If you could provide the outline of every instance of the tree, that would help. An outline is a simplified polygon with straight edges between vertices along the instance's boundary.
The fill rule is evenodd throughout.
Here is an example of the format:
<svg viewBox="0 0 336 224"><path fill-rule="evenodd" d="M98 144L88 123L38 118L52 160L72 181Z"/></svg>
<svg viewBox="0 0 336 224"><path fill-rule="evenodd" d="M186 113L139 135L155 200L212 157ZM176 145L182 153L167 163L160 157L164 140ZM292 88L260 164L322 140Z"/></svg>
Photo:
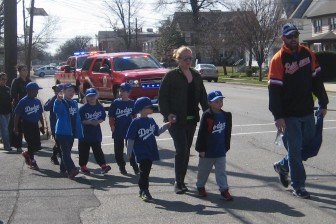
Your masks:
<svg viewBox="0 0 336 224"><path fill-rule="evenodd" d="M4 19L4 1L2 0L0 3L0 43L4 42L3 41L3 35Z"/></svg>
<svg viewBox="0 0 336 224"><path fill-rule="evenodd" d="M238 16L236 20L236 31L237 39L239 39L242 46L249 50L256 59L259 69L259 81L262 81L262 66L276 38L279 34L280 20L283 13L283 9L282 5L279 0L240 0L237 4L233 3L231 9L238 12Z"/></svg>
<svg viewBox="0 0 336 224"><path fill-rule="evenodd" d="M76 36L75 38L67 40L64 44L59 47L56 52L55 58L57 58L61 60L63 60L74 54L74 52L83 51L85 51L87 48L92 38L88 36Z"/></svg>
<svg viewBox="0 0 336 224"><path fill-rule="evenodd" d="M165 8L171 5L175 5L177 11L191 10L193 14L193 21L196 27L199 21L199 13L202 9L203 10L215 9L222 6L227 6L225 2L227 2L224 0L158 0L155 7L158 9Z"/></svg>
<svg viewBox="0 0 336 224"><path fill-rule="evenodd" d="M172 51L182 45L186 45L186 43L180 32L176 29L176 24L173 24L171 20L168 17L166 21L165 19L161 24L161 26L159 29L160 36L156 41L156 45L157 49L155 55L155 57L160 59L161 61L170 63L172 59Z"/></svg>
<svg viewBox="0 0 336 224"><path fill-rule="evenodd" d="M136 18L138 13L141 8L141 2L138 0L104 0L105 4L107 7L109 12L105 13L106 18L109 23L111 28L117 33L117 35L123 39L127 50L130 50L132 42L132 36L137 30L137 25Z"/></svg>

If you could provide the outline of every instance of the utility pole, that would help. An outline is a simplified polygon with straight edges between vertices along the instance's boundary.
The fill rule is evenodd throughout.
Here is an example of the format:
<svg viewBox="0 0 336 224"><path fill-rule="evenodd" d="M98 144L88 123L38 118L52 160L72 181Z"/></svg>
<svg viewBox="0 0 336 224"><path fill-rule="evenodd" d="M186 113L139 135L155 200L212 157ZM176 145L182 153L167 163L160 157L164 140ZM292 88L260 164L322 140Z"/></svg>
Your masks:
<svg viewBox="0 0 336 224"><path fill-rule="evenodd" d="M30 77L31 65L31 58L32 44L32 40L33 26L34 10L34 0L31 0L30 15L30 20L29 35L28 52L27 54L26 63L28 70L28 77Z"/></svg>
<svg viewBox="0 0 336 224"><path fill-rule="evenodd" d="M5 0L4 3L4 37L5 59L5 72L6 72L8 76L8 80L7 84L10 85L13 79L17 77L17 71L15 67L17 63L17 1L15 0Z"/></svg>
<svg viewBox="0 0 336 224"><path fill-rule="evenodd" d="M137 18L135 18L135 45L136 51L139 51L138 46L138 31L137 22Z"/></svg>

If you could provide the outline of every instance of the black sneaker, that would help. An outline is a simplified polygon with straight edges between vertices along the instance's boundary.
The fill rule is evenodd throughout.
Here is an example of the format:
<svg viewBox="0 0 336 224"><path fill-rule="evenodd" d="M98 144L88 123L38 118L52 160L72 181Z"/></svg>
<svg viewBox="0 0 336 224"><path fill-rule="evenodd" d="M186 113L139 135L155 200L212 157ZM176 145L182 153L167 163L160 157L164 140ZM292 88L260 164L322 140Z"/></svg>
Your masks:
<svg viewBox="0 0 336 224"><path fill-rule="evenodd" d="M125 168L126 167L120 167L119 169L121 174L123 175L127 175L128 174Z"/></svg>
<svg viewBox="0 0 336 224"><path fill-rule="evenodd" d="M140 171L138 167L133 167L134 172L137 176L140 172Z"/></svg>
<svg viewBox="0 0 336 224"><path fill-rule="evenodd" d="M174 187L174 192L177 194L181 194L185 193L185 190L183 188L181 183L179 182L175 182Z"/></svg>
<svg viewBox="0 0 336 224"><path fill-rule="evenodd" d="M190 190L186 187L185 183L181 183L182 188L184 192L186 192Z"/></svg>
<svg viewBox="0 0 336 224"><path fill-rule="evenodd" d="M57 165L59 165L59 162L56 155L54 156L52 156L50 160L52 164Z"/></svg>
<svg viewBox="0 0 336 224"><path fill-rule="evenodd" d="M283 186L283 187L288 188L289 184L288 176L288 172L286 172L282 171L282 170L279 164L277 162L273 164L273 165L275 172L277 172L279 174L279 178L281 183Z"/></svg>
<svg viewBox="0 0 336 224"><path fill-rule="evenodd" d="M143 190L142 195L141 197L143 201L148 202L152 202L153 200L153 199L149 191L147 190Z"/></svg>
<svg viewBox="0 0 336 224"><path fill-rule="evenodd" d="M299 197L304 199L308 199L310 198L310 194L307 192L305 188L300 188L298 189L294 189L292 193L294 196Z"/></svg>

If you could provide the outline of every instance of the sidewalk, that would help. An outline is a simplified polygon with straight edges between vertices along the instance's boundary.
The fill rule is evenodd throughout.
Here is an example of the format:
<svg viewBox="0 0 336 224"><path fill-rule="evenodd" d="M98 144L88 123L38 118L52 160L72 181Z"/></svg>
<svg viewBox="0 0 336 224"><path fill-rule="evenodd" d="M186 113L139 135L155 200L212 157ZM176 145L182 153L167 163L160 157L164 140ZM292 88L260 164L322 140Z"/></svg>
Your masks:
<svg viewBox="0 0 336 224"><path fill-rule="evenodd" d="M334 83L324 83L325 88L327 92L336 92L336 84Z"/></svg>

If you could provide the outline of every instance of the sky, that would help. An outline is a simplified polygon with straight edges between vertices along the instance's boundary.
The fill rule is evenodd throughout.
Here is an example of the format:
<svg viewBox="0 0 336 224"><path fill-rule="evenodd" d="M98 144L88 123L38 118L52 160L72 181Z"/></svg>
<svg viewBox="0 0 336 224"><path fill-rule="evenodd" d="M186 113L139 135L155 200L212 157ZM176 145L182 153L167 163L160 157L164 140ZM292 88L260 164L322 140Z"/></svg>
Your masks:
<svg viewBox="0 0 336 224"><path fill-rule="evenodd" d="M95 36L100 31L112 30L108 26L108 25L103 14L107 9L104 5L104 0L35 0L35 8L42 8L51 16L57 16L59 20L58 28L54 37L55 43L48 46L46 50L51 53L54 54L57 48L67 40L79 35L83 35L92 37L92 44L96 46L96 40ZM140 13L138 19L139 23L142 21L143 32L148 28L153 28L155 32L160 25L160 21L173 14L174 10L167 10L160 12L155 12L153 9L153 4L154 0L139 0L142 2L143 8ZM23 16L22 10L23 6L21 0L18 4L17 12L18 16L18 37L23 36ZM34 16L34 32L39 32L45 22L46 18L39 16ZM25 8L30 8L30 0L25 0ZM28 14L26 10L26 17Z"/></svg>

